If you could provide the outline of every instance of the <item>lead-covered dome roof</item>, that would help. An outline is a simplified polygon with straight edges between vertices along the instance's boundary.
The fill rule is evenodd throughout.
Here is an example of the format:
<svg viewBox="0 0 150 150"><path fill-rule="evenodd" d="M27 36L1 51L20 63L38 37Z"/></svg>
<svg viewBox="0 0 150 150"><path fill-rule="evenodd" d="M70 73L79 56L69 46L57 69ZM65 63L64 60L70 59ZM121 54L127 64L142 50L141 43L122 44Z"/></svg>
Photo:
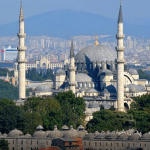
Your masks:
<svg viewBox="0 0 150 150"><path fill-rule="evenodd" d="M62 75L66 75L65 70L61 69L59 69L58 71L57 69L56 75L58 76Z"/></svg>
<svg viewBox="0 0 150 150"><path fill-rule="evenodd" d="M17 137L24 136L24 133L23 135L22 131L15 129L11 131L10 131L7 136L8 137Z"/></svg>
<svg viewBox="0 0 150 150"><path fill-rule="evenodd" d="M75 58L76 62L79 61L86 61L84 62L90 61L94 61L96 62L99 61L97 62L106 61L104 62L109 61L113 61L117 58L117 54L116 51L113 50L105 46L101 45L91 45L82 49L76 54Z"/></svg>
<svg viewBox="0 0 150 150"><path fill-rule="evenodd" d="M138 75L138 74L137 70L136 70L132 68L131 67L128 71L128 73L130 73L132 75Z"/></svg>
<svg viewBox="0 0 150 150"><path fill-rule="evenodd" d="M75 78L77 82L93 82L95 80L91 79L93 78L88 75L84 73L79 73L75 75Z"/></svg>
<svg viewBox="0 0 150 150"><path fill-rule="evenodd" d="M52 92L52 90L49 86L45 84L40 84L42 85L38 85L35 89L34 91L37 92Z"/></svg>

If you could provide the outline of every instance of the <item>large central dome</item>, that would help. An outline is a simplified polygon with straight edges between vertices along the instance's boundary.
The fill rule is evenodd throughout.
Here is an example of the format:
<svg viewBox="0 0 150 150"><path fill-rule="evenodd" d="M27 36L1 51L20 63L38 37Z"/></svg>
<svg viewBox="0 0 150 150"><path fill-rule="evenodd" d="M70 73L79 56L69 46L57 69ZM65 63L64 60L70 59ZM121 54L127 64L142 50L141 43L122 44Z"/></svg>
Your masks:
<svg viewBox="0 0 150 150"><path fill-rule="evenodd" d="M116 51L113 50L101 45L93 45L86 47L82 49L76 54L75 58L76 62L79 61L92 61L90 62L94 61L96 62L99 61L97 62L106 61L104 62L109 61L113 61L117 58L117 54Z"/></svg>

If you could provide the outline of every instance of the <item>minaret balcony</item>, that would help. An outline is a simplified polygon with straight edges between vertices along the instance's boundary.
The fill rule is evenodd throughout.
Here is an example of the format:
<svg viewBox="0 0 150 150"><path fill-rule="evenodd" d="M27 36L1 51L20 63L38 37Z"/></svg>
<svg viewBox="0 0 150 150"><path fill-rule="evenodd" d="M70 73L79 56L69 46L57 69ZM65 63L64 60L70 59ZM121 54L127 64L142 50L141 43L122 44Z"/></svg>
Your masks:
<svg viewBox="0 0 150 150"><path fill-rule="evenodd" d="M76 86L77 82L75 81L70 81L69 84L69 86Z"/></svg>
<svg viewBox="0 0 150 150"><path fill-rule="evenodd" d="M121 34L117 34L116 37L118 39L124 39L125 37L125 35L123 34L119 35Z"/></svg>
<svg viewBox="0 0 150 150"><path fill-rule="evenodd" d="M18 46L17 49L19 51L25 51L26 50L26 46Z"/></svg>
<svg viewBox="0 0 150 150"><path fill-rule="evenodd" d="M125 47L123 46L117 46L116 49L118 51L124 51L125 49Z"/></svg>
<svg viewBox="0 0 150 150"><path fill-rule="evenodd" d="M20 59L19 57L18 62L19 63L26 63L27 61L27 59Z"/></svg>
<svg viewBox="0 0 150 150"><path fill-rule="evenodd" d="M17 34L18 38L25 38L26 37L26 33L19 33Z"/></svg>
<svg viewBox="0 0 150 150"><path fill-rule="evenodd" d="M118 62L118 64L121 63L125 63L125 59L117 59L115 60L117 64Z"/></svg>
<svg viewBox="0 0 150 150"><path fill-rule="evenodd" d="M70 65L69 70L71 71L75 71L76 69L76 67L71 67Z"/></svg>

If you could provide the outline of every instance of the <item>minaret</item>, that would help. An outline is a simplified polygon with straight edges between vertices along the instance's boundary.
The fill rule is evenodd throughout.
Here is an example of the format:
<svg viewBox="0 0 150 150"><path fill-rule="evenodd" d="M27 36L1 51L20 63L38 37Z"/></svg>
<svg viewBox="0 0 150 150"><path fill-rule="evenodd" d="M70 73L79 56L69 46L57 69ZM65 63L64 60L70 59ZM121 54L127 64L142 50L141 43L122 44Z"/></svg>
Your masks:
<svg viewBox="0 0 150 150"><path fill-rule="evenodd" d="M120 7L118 21L118 34L116 35L117 41L117 48L116 46L117 54L117 61L116 59L117 65L117 107L118 111L124 111L124 62L125 64L124 53L125 48L124 46L124 42L123 40L125 36L123 33L123 21L122 10L121 1L120 3Z"/></svg>
<svg viewBox="0 0 150 150"><path fill-rule="evenodd" d="M75 77L75 69L76 71L75 63L74 52L73 41L71 42L70 57L70 65L69 69L70 73L69 80L69 88L75 95L75 88L76 84Z"/></svg>
<svg viewBox="0 0 150 150"><path fill-rule="evenodd" d="M24 31L24 17L22 3L21 1L20 11L19 22L19 31L18 35L19 41L19 46L17 47L18 51L18 65L19 67L18 72L19 70L18 74L19 78L18 76L19 84L19 99L23 100L24 99L26 98L26 90L25 81L26 77L25 76L25 63L26 65L25 52L26 49L25 44L25 39L26 35Z"/></svg>

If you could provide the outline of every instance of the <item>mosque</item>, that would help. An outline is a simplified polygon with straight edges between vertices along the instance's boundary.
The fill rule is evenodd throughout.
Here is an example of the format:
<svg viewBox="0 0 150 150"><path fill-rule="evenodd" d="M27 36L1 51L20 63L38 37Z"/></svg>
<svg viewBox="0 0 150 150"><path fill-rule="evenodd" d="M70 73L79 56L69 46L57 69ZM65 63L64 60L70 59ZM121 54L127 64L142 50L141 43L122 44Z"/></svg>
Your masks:
<svg viewBox="0 0 150 150"><path fill-rule="evenodd" d="M99 44L97 36L94 44L89 46L82 49L75 55L74 52L73 41L71 42L70 57L70 62L65 64L63 68L59 69L55 74L55 79L51 87L45 83L38 86L34 88L32 93L29 94L32 96L49 96L57 94L59 92L65 92L70 90L74 93L76 97L84 97L86 105L86 110L85 112L87 117L85 121L89 121L92 117L92 113L100 110L101 105L106 109L110 109L112 106L119 111L125 111L130 108L130 106L133 97L145 94L150 92L150 86L147 80L143 79L139 79L138 72L132 68L128 69L125 63L124 54L125 47L124 46L124 42L123 25L122 6L120 5L118 20L118 33L116 34L117 42L117 46L115 51L105 46ZM20 100L15 103L21 103L26 99L25 88L25 65L26 61L25 56L25 51L26 49L24 41L25 40L24 25L23 9L21 4L20 15L20 32L18 35L19 39L18 56L18 63L19 69L18 74L19 82L19 98Z"/></svg>

